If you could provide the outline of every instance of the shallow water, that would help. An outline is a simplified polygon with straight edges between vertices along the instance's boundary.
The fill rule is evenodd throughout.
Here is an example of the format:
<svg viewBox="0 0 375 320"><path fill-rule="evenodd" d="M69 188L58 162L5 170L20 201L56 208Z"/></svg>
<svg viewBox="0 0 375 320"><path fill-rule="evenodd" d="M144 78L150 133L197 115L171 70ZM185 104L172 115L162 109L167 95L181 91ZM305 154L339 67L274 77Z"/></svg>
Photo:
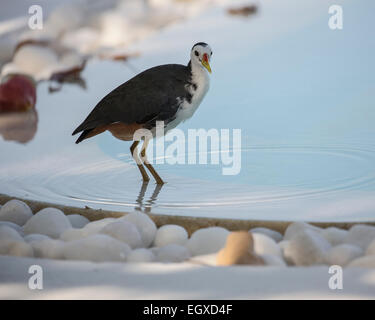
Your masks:
<svg viewBox="0 0 375 320"><path fill-rule="evenodd" d="M328 28L328 7L325 1L305 1L303 5L289 5L265 1L257 15L248 19L228 16L222 8L214 8L200 17L168 28L131 48L141 52L142 56L126 64L91 60L82 76L87 81L87 90L67 85L58 93L48 94L48 83L38 85L38 129L32 140L26 144L0 140L0 193L58 203L116 210L142 210L155 213L232 218L276 220L353 221L375 220L375 63L375 42L373 34L375 22L370 15L375 6L370 0L354 5L349 1L339 1L345 9L344 29L336 32ZM129 149L130 144L115 140L108 132L75 146L71 133L101 97L139 71L154 65L173 62L186 63L188 49L196 41L207 41L213 49L211 85L210 91L193 118L178 127L186 131L190 128L242 129L242 164L240 174L232 176L223 176L221 165L156 165L158 172L168 183L159 188L152 182L143 186L138 171L131 159Z"/></svg>

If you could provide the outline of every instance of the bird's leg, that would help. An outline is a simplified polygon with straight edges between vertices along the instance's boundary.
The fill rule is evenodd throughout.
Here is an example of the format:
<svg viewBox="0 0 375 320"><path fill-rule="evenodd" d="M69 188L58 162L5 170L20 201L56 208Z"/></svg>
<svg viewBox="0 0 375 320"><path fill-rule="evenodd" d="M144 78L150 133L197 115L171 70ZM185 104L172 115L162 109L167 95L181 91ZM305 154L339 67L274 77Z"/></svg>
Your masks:
<svg viewBox="0 0 375 320"><path fill-rule="evenodd" d="M156 186L153 192L153 193L150 198L147 202L147 204L144 211L146 213L150 213L153 205L154 205L155 201L156 201L161 189L162 189L163 185L164 184L156 184Z"/></svg>
<svg viewBox="0 0 375 320"><path fill-rule="evenodd" d="M161 184L160 185L164 184L164 182L160 177L156 171L153 167L149 162L147 158L146 151L149 141L150 140L146 138L143 144L140 154L141 158L142 158L143 162L146 167L150 172L155 179L157 184Z"/></svg>
<svg viewBox="0 0 375 320"><path fill-rule="evenodd" d="M136 152L137 146L139 143L139 141L134 141L130 148L131 154L133 158L137 164L138 167L142 176L144 182L148 182L150 180L145 169L142 164L141 160L140 160L138 155Z"/></svg>
<svg viewBox="0 0 375 320"><path fill-rule="evenodd" d="M139 207L134 209L141 211L142 211L143 205L144 207L143 202L144 198L147 188L149 182L147 181L142 183L142 186L137 199L136 200L136 201L139 205Z"/></svg>

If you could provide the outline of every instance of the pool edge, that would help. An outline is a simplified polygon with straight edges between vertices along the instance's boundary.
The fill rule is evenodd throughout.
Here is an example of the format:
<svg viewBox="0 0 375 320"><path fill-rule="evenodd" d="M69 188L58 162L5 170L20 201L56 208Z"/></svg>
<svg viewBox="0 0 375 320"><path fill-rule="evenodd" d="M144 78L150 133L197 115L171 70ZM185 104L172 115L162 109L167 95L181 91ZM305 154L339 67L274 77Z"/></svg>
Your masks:
<svg viewBox="0 0 375 320"><path fill-rule="evenodd" d="M262 227L267 228L284 233L289 224L295 222L294 220L286 221L264 220L233 219L200 217L192 217L146 213L154 222L159 227L168 224L173 224L183 226L190 235L195 231L202 228L216 226L225 228L231 231L246 230L257 227ZM5 204L8 200L17 199L27 203L34 213L42 209L49 207L58 208L66 214L79 214L92 221L110 217L119 218L131 212L112 211L100 209L95 209L88 207L82 208L62 205L39 201L26 199L0 194L0 204ZM354 225L361 224L375 225L375 221L341 222L317 222L303 221L322 228L333 227L344 229L348 229Z"/></svg>

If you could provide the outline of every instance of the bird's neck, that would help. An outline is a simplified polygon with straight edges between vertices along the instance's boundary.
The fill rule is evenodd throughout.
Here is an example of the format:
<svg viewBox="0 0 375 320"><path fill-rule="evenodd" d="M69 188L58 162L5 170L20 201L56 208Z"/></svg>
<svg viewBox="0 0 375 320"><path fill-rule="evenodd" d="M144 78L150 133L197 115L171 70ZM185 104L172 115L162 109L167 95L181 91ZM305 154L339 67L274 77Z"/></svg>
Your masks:
<svg viewBox="0 0 375 320"><path fill-rule="evenodd" d="M187 66L189 68L191 75L191 80L194 82L209 82L207 71L201 66L191 62L191 60L190 60Z"/></svg>
<svg viewBox="0 0 375 320"><path fill-rule="evenodd" d="M187 66L190 70L190 72L192 68L192 64L190 59Z"/></svg>
<svg viewBox="0 0 375 320"><path fill-rule="evenodd" d="M191 73L193 74L204 73L205 71L201 65L197 65L196 63L192 63L191 60L190 60L187 66L190 70Z"/></svg>

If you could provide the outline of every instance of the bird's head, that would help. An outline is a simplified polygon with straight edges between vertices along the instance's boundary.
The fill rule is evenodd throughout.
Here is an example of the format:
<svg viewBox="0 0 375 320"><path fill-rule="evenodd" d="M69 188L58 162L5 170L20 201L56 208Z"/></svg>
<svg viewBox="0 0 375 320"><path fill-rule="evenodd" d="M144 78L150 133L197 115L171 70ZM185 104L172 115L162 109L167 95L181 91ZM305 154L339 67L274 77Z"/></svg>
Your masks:
<svg viewBox="0 0 375 320"><path fill-rule="evenodd" d="M205 68L210 74L211 72L210 64L209 64L212 54L212 50L208 44L203 42L199 42L194 45L191 51L191 62L194 66L198 66L201 68Z"/></svg>

